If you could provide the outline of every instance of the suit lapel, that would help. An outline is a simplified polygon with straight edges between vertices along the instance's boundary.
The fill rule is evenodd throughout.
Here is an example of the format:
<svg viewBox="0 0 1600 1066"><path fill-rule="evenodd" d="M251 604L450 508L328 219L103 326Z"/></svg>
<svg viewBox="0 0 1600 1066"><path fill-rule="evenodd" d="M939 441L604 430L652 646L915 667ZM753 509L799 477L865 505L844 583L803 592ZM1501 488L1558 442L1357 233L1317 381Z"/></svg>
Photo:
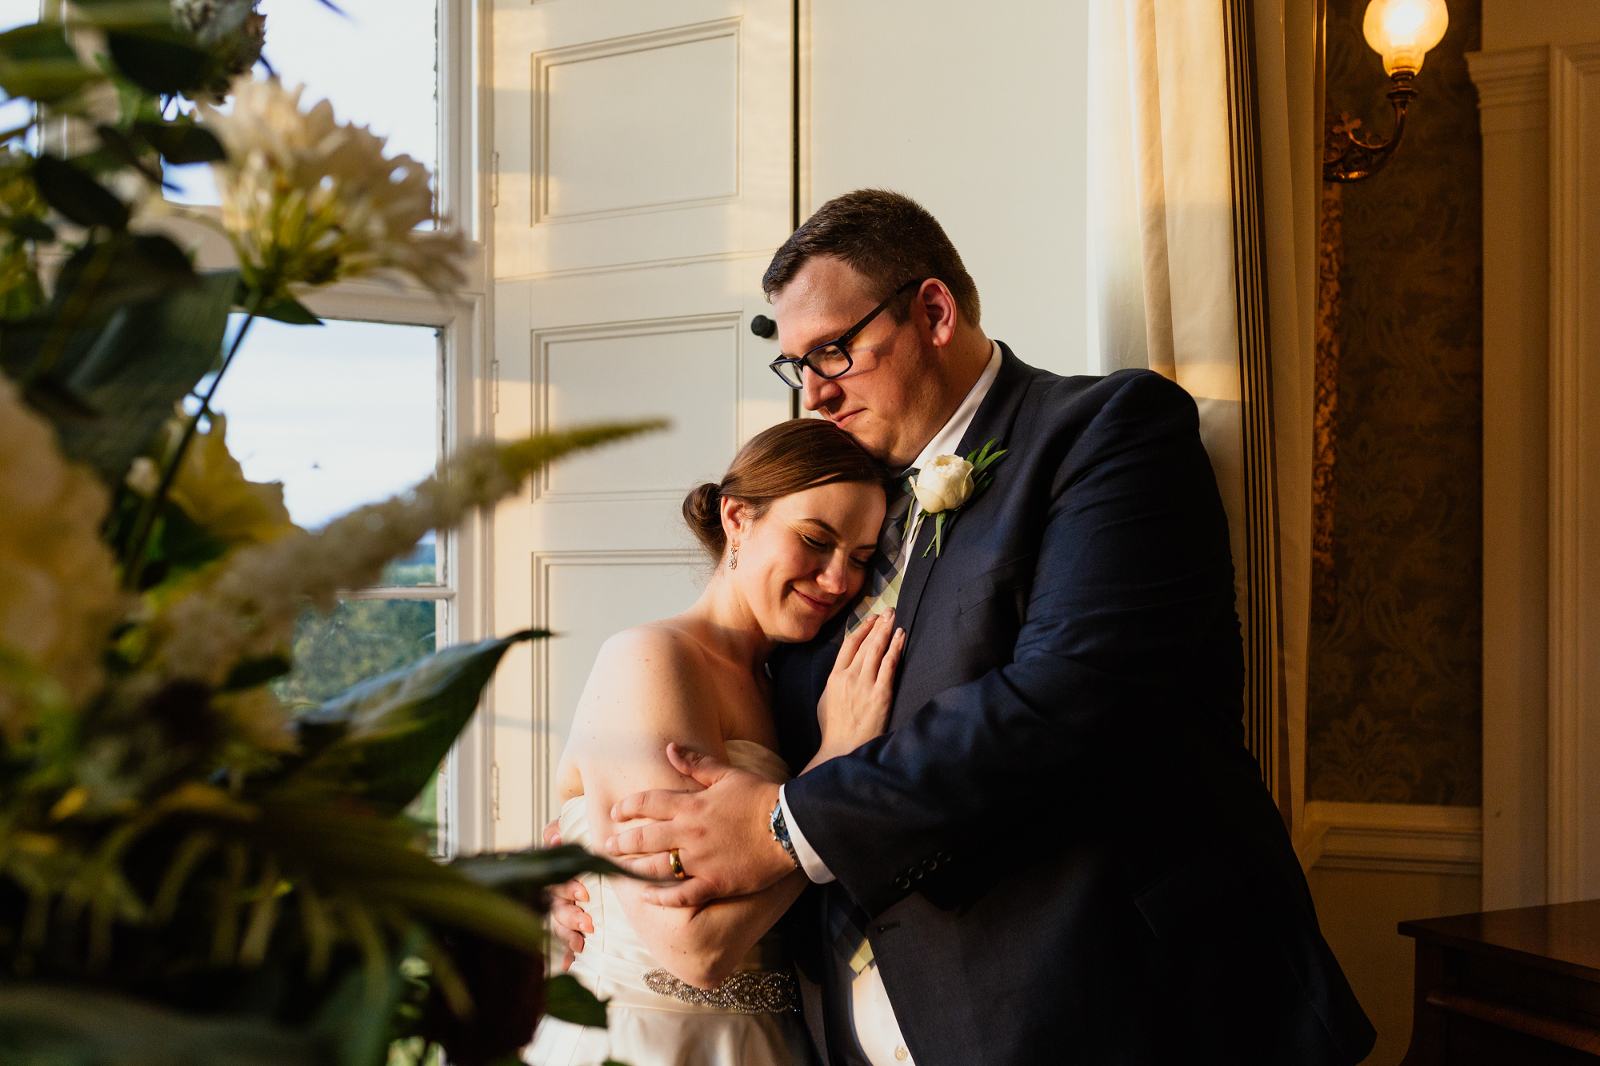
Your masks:
<svg viewBox="0 0 1600 1066"><path fill-rule="evenodd" d="M1029 383L1028 368L1001 342L1002 363L995 380L958 446L958 454L966 456L991 440L997 440L997 448L1007 448L1009 435ZM931 515L923 519L904 573L897 608L897 625L907 630L910 639L915 639L913 626L926 584L934 566L944 557L957 551L963 525L959 519L946 532L943 555L935 556L927 547L932 543L935 521ZM993 469L996 477L1005 477L1003 458Z"/></svg>

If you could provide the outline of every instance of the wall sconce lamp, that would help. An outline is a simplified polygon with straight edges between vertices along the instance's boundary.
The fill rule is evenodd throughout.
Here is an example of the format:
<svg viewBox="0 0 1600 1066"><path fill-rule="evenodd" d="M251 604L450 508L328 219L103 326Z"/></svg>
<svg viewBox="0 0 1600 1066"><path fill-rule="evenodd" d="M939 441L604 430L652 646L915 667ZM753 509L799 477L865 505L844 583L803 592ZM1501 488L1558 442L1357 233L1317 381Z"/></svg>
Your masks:
<svg viewBox="0 0 1600 1066"><path fill-rule="evenodd" d="M1357 135L1361 122L1344 113L1330 132L1323 162L1323 179L1329 182L1351 182L1366 178L1383 168L1397 149L1403 137L1408 107L1417 94L1412 81L1421 67L1426 53L1441 41L1448 25L1448 14L1444 0L1371 0L1363 20L1363 33L1368 44L1382 56L1384 68L1394 84L1387 94L1396 116L1393 134L1386 140L1368 140Z"/></svg>

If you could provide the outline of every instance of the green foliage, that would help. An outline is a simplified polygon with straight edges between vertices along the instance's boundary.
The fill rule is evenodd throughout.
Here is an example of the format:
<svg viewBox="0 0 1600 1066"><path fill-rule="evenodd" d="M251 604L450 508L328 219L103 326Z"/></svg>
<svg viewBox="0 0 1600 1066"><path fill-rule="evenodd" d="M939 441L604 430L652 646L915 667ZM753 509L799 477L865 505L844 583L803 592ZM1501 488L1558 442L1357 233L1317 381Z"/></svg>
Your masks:
<svg viewBox="0 0 1600 1066"><path fill-rule="evenodd" d="M223 144L172 104L215 91L239 53L237 41L202 41L175 24L168 0L73 0L63 21L0 33L0 90L33 100L37 122L70 117L95 134L66 156L0 148L0 370L53 425L61 453L94 471L113 494L100 534L120 561L128 606L104 644L102 689L74 703L59 680L11 649L0 648L0 683L30 710L0 733L0 1066L379 1066L392 1056L437 1064L441 1047L454 1066L513 1063L545 1003L543 888L585 871L622 872L575 847L436 862L407 807L427 800L444 756L469 721L504 651L533 632L438 651L433 602L353 600L302 620L290 647L274 647L278 630L199 680L161 660L163 609L220 578L239 543L166 498L202 415L164 435L176 405L192 398L206 374L224 375L245 331L226 339L230 312L316 326L317 316L290 295L252 290L236 272L200 273L170 238L137 231L130 186L159 187L162 166L223 160ZM655 427L650 423L552 433L486 455L469 484L500 489L559 456ZM605 1008L568 979L553 982L552 1009L603 1025ZM434 564L417 558L393 563L385 579L412 586L437 580ZM272 693L305 710L286 737ZM84 62L74 44L103 40L106 53ZM200 500L235 501L203 479ZM0 135L13 146L35 121ZM46 287L40 261L60 264Z"/></svg>
<svg viewBox="0 0 1600 1066"><path fill-rule="evenodd" d="M546 983L546 1013L553 1017L579 1025L597 1027L606 1027L606 1003L600 1000L568 973L550 977Z"/></svg>
<svg viewBox="0 0 1600 1066"><path fill-rule="evenodd" d="M177 1066L333 1066L330 1055L317 1036L247 1016L186 1014L116 995L67 986L54 987L38 983L0 984L0 1066L149 1066L153 1063Z"/></svg>
<svg viewBox="0 0 1600 1066"><path fill-rule="evenodd" d="M56 103L71 97L88 85L103 79L103 75L81 63L61 26L41 23L19 27L0 35L0 85L11 97L27 97L44 104Z"/></svg>
<svg viewBox="0 0 1600 1066"><path fill-rule="evenodd" d="M477 708L478 697L506 650L513 644L546 633L529 631L443 650L410 667L366 681L300 717L304 747L318 742L320 749L288 778L287 786L295 789L358 796L379 811L396 816L417 797Z"/></svg>

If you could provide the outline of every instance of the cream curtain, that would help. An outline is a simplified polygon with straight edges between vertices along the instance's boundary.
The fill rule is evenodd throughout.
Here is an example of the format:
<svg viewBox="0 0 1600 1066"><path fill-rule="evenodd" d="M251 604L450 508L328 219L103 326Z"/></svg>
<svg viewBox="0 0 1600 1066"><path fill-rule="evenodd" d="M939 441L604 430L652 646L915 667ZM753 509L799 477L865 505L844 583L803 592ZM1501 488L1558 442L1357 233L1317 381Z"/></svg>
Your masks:
<svg viewBox="0 0 1600 1066"><path fill-rule="evenodd" d="M1309 397L1301 371L1310 365L1309 318L1302 316L1302 262L1316 250L1297 238L1303 184L1315 196L1314 142L1290 142L1314 115L1300 83L1314 82L1314 40L1294 37L1315 19L1315 6L1295 0L1091 0L1089 170L1091 352L1103 372L1145 366L1177 381L1194 397L1228 517L1253 687L1246 719L1258 757L1286 816L1301 805L1308 551L1300 498L1308 495Z"/></svg>
<svg viewBox="0 0 1600 1066"><path fill-rule="evenodd" d="M1222 0L1096 0L1091 10L1091 272L1101 368L1147 367L1179 382L1200 405L1202 431L1229 515L1241 603L1246 602L1240 366L1236 305L1227 76Z"/></svg>

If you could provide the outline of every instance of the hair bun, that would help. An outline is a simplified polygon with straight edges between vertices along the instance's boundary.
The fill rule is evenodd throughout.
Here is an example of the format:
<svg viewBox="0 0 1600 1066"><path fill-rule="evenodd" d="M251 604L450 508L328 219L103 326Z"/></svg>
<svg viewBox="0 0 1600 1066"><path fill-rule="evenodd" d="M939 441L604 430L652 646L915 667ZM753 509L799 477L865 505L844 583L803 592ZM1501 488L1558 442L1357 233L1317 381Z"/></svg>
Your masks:
<svg viewBox="0 0 1600 1066"><path fill-rule="evenodd" d="M715 557L720 558L726 546L726 536L722 526L721 513L721 490L719 484L707 482L692 488L683 500L682 512L686 523L697 539Z"/></svg>

